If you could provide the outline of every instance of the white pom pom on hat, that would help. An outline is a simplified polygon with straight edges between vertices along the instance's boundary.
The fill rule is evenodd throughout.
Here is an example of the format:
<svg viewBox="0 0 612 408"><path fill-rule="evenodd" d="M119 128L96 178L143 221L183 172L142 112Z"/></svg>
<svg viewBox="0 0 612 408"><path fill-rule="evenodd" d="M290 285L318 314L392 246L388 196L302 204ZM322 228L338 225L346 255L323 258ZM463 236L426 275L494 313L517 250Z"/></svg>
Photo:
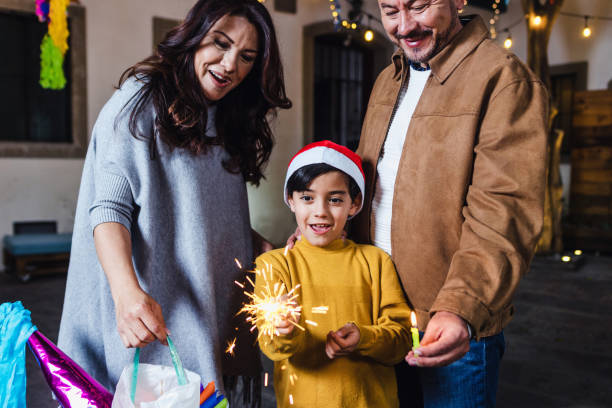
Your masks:
<svg viewBox="0 0 612 408"><path fill-rule="evenodd" d="M365 195L365 177L362 166L361 159L358 155L346 147L340 145L328 140L310 143L300 150L291 160L289 164L285 180L283 193L285 203L289 205L287 197L287 183L289 179L296 171L305 166L313 164L324 163L344 172L354 180L359 188L362 196L360 207L355 214L361 211Z"/></svg>

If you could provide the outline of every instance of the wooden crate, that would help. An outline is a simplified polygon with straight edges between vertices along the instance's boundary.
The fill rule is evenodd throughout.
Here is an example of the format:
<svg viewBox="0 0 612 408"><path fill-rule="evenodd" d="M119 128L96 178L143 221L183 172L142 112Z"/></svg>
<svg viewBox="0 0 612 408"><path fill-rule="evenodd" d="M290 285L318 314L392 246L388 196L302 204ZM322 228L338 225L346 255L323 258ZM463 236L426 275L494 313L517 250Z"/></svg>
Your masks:
<svg viewBox="0 0 612 408"><path fill-rule="evenodd" d="M612 185L612 91L581 91L574 95L573 134L573 144L571 154L571 162L572 170L570 192L570 212L569 223L564 229L566 246L589 250L612 251Z"/></svg>

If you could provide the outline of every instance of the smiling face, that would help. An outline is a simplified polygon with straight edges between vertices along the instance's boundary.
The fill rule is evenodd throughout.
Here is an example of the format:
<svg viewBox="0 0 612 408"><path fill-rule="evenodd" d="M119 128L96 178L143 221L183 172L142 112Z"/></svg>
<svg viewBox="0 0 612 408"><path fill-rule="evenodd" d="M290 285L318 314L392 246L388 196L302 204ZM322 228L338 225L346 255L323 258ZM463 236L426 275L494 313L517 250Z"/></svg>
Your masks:
<svg viewBox="0 0 612 408"><path fill-rule="evenodd" d="M353 201L349 194L348 176L338 171L333 171L319 175L313 179L305 191L294 191L288 199L291 211L295 213L296 221L301 232L311 245L323 247L340 238L348 217L353 215L359 210L360 196Z"/></svg>
<svg viewBox="0 0 612 408"><path fill-rule="evenodd" d="M200 46L194 57L194 67L205 97L212 102L217 101L221 99L240 84L253 68L258 52L258 34L256 29L245 17L225 15L215 23L201 41Z"/></svg>
<svg viewBox="0 0 612 408"><path fill-rule="evenodd" d="M379 0L379 4L383 25L389 37L402 49L409 60L420 63L425 64L445 46L456 33L460 31L461 27L458 16L458 9L463 7L463 0Z"/></svg>

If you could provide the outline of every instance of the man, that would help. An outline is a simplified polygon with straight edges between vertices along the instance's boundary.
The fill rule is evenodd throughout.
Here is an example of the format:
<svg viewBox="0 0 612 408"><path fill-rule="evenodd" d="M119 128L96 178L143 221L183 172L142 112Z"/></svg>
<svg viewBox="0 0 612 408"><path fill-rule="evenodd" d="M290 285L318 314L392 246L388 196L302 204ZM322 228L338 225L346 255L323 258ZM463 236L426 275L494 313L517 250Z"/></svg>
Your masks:
<svg viewBox="0 0 612 408"><path fill-rule="evenodd" d="M371 242L391 253L409 301L416 311L419 328L424 331L420 349L405 356L409 366L416 366L426 407L494 407L499 365L504 349L503 328L514 314L511 299L520 278L527 270L542 225L546 153L548 97L543 85L515 56L499 47L488 38L488 30L479 16L460 21L457 11L463 7L463 0L378 0L386 34L400 47L393 57L393 63L380 74L372 91L357 153L363 158L366 175L366 198L363 212L354 220L353 235L359 242ZM410 386L403 378L405 368L397 370L400 389Z"/></svg>

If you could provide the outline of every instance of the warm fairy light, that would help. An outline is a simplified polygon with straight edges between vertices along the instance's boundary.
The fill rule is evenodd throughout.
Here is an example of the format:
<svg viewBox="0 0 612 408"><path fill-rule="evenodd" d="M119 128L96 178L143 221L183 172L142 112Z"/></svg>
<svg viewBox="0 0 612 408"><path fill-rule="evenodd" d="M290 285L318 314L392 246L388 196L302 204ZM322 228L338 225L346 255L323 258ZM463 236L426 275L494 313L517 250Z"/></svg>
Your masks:
<svg viewBox="0 0 612 408"><path fill-rule="evenodd" d="M343 27L348 27L349 25L348 21L347 20L343 20L342 23Z"/></svg>
<svg viewBox="0 0 612 408"><path fill-rule="evenodd" d="M583 253L583 251L578 249L574 251L574 254L578 256L582 255Z"/></svg>
<svg viewBox="0 0 612 408"><path fill-rule="evenodd" d="M336 9L336 6L333 4L330 5L330 10L332 10L332 11Z"/></svg>
<svg viewBox="0 0 612 408"><path fill-rule="evenodd" d="M356 29L357 28L357 24L355 23L351 23L351 27L352 29Z"/></svg>
<svg viewBox="0 0 612 408"><path fill-rule="evenodd" d="M273 283L272 281L273 273L271 264L266 264L266 268L254 271L264 280L263 288L260 293L255 293L243 292L252 300L243 306L239 313L243 313L247 315L246 321L252 325L252 332L259 325L259 331L258 338L265 335L270 339L278 335L276 327L282 320L287 320L296 327L302 330L306 330L297 323L302 308L297 303L298 294L295 291L301 286L297 284L294 288L287 292L284 284L279 282ZM247 275L247 280L255 287L253 282Z"/></svg>
<svg viewBox="0 0 612 408"><path fill-rule="evenodd" d="M560 259L564 262L566 262L566 263L571 261L571 257L566 255L567 256L564 256Z"/></svg>
<svg viewBox="0 0 612 408"><path fill-rule="evenodd" d="M513 43L512 39L510 35L507 35L509 36L505 39L503 44L506 49L508 49L512 47Z"/></svg>
<svg viewBox="0 0 612 408"><path fill-rule="evenodd" d="M373 40L374 36L374 34L372 30L368 29L369 30L366 30L364 34L364 38L366 42L370 42Z"/></svg>
<svg viewBox="0 0 612 408"><path fill-rule="evenodd" d="M228 347L227 347L225 352L230 355L232 356L234 355L234 351L236 344L236 338L235 338L230 342L228 342Z"/></svg>
<svg viewBox="0 0 612 408"><path fill-rule="evenodd" d="M491 25L495 24L495 22L494 18L491 18L489 21L489 22Z"/></svg>
<svg viewBox="0 0 612 408"><path fill-rule="evenodd" d="M333 11L332 14L333 17L337 17L338 16L338 12L337 11Z"/></svg>
<svg viewBox="0 0 612 408"><path fill-rule="evenodd" d="M234 260L239 269L242 269L242 265L241 264L237 258L234 259Z"/></svg>
<svg viewBox="0 0 612 408"><path fill-rule="evenodd" d="M534 26L539 27L542 22L542 17L538 15L536 15L532 18L532 22Z"/></svg>

